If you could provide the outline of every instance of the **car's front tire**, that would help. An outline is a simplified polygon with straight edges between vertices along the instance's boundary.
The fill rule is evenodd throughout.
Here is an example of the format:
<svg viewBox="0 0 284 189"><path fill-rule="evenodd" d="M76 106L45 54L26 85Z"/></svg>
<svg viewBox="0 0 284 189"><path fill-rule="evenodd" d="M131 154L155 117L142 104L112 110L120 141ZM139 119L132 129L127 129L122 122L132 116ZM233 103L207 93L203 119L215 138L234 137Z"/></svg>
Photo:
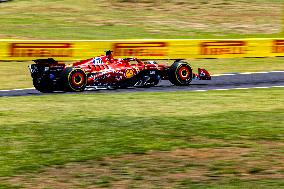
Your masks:
<svg viewBox="0 0 284 189"><path fill-rule="evenodd" d="M192 80L193 74L192 69L188 63L183 61L177 61L173 63L169 69L168 76L170 82L175 85L180 86L185 86L189 85Z"/></svg>

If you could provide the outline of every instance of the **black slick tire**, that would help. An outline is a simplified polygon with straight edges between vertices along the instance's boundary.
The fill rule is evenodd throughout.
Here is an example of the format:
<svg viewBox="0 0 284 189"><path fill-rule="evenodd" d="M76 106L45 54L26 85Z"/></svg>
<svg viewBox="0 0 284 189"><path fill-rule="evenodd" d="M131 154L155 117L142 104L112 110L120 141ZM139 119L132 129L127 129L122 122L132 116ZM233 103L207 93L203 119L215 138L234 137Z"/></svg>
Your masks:
<svg viewBox="0 0 284 189"><path fill-rule="evenodd" d="M192 80L192 78L193 74L192 69L188 63L183 61L177 61L173 63L169 69L168 76L170 82L175 85L180 86L188 86Z"/></svg>
<svg viewBox="0 0 284 189"><path fill-rule="evenodd" d="M86 73L80 68L76 68L68 67L64 69L61 76L61 84L64 91L75 92L83 92L87 84L87 78Z"/></svg>
<svg viewBox="0 0 284 189"><path fill-rule="evenodd" d="M37 90L43 93L49 93L53 92L53 88L54 88L51 82L46 79L42 78L38 78L37 77L33 78L33 84L36 90Z"/></svg>

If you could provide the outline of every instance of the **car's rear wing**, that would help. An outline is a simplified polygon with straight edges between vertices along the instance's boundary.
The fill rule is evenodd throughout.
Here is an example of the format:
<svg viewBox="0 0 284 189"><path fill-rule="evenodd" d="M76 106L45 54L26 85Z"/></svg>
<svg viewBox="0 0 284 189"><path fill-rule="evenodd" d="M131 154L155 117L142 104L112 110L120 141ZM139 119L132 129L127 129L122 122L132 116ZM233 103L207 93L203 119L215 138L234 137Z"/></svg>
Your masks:
<svg viewBox="0 0 284 189"><path fill-rule="evenodd" d="M55 65L53 64L58 64L58 61L57 61L52 58L48 58L46 59L40 59L32 60L37 64L50 64Z"/></svg>

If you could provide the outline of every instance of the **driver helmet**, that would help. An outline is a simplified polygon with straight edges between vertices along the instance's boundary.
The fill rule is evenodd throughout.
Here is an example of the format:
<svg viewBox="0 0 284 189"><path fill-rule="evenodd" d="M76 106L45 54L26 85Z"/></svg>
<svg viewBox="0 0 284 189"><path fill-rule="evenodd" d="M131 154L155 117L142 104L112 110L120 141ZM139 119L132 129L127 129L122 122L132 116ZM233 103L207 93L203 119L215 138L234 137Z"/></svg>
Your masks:
<svg viewBox="0 0 284 189"><path fill-rule="evenodd" d="M115 61L114 60L112 54L113 51L109 50L108 51L104 51L106 52L106 56L107 60L111 63Z"/></svg>

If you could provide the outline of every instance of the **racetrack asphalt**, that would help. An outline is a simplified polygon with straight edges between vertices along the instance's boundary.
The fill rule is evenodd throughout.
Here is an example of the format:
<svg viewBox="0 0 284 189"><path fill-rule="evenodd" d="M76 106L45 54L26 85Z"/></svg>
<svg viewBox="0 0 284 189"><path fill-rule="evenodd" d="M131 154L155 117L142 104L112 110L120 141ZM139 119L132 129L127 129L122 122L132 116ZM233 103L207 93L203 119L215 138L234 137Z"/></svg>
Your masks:
<svg viewBox="0 0 284 189"><path fill-rule="evenodd" d="M83 94L98 93L113 93L144 92L163 92L186 91L197 91L220 90L240 89L253 88L261 88L280 87L284 87L284 71L273 71L269 72L245 73L236 73L224 74L216 76L212 76L212 80L203 80L205 81L197 80L193 80L190 86L176 86L172 85L169 81L161 81L157 86L148 88L139 88L135 87L126 89L89 89L83 92ZM0 97L23 96L51 95L52 94L68 94L70 93L63 92L45 93L41 93L34 89L16 89L12 90L0 90ZM73 92L69 94L74 94Z"/></svg>

